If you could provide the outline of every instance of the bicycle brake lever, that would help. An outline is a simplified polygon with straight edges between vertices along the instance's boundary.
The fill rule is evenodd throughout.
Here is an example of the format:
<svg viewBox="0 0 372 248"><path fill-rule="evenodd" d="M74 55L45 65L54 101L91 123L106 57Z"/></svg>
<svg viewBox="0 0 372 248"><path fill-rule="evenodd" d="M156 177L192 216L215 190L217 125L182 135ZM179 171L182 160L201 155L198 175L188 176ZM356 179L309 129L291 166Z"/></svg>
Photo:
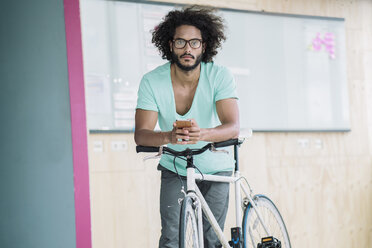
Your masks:
<svg viewBox="0 0 372 248"><path fill-rule="evenodd" d="M154 157L153 155L145 156L143 159L143 161L150 160L148 159L153 159L160 158L162 154L163 150L163 146L160 146L158 154L157 153Z"/></svg>
<svg viewBox="0 0 372 248"><path fill-rule="evenodd" d="M217 150L213 145L212 143L210 150L211 152L220 153L224 153L229 154L229 151L225 150Z"/></svg>

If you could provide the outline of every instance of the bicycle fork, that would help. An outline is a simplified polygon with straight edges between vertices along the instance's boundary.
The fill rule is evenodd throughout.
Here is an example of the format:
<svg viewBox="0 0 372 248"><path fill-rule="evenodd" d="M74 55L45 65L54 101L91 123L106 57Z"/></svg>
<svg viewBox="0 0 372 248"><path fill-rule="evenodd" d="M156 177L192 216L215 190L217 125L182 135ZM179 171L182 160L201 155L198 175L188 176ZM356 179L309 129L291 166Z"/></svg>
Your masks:
<svg viewBox="0 0 372 248"><path fill-rule="evenodd" d="M203 230L202 209L202 205L196 193L195 181L194 176L195 171L192 169L187 169L187 178L190 179L192 178L192 180L187 180L187 194L191 196L194 201L195 206L197 211L197 222L198 234L199 248L203 248L204 246ZM192 156L188 156L187 159L187 168L191 167L192 168L193 160Z"/></svg>
<svg viewBox="0 0 372 248"><path fill-rule="evenodd" d="M198 199L194 193L193 193L189 195L193 198L196 210L197 210L197 226L198 236L199 248L203 248L204 244L203 229L202 212L202 207L199 200Z"/></svg>

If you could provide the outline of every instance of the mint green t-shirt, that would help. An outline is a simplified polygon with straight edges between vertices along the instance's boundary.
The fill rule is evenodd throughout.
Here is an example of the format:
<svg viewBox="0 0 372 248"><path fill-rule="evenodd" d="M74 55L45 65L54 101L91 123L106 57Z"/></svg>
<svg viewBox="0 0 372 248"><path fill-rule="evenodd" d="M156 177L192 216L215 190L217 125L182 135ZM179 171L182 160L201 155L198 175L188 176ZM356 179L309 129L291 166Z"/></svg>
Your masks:
<svg viewBox="0 0 372 248"><path fill-rule="evenodd" d="M174 121L194 118L198 124L200 128L212 128L221 124L216 111L216 102L223 99L232 98L237 98L235 81L231 73L227 68L217 65L212 62L208 63L201 63L201 71L197 87L190 110L184 115L180 115L176 112L176 108L172 83L171 78L170 64L169 62L145 74L142 79L138 91L137 108L145 110L149 110L158 112L158 123L162 131L172 131ZM229 149L231 153L215 153L207 151L200 155L194 156L194 163L202 173L211 174L223 171L232 171L234 164L232 149ZM175 165L179 174L185 176L186 174L186 161L176 157L174 166L174 157L169 155L162 155L160 164L167 169L175 172ZM197 144L187 145L179 145L167 144L167 146L175 150L183 150L187 147L192 148L199 148L208 143L200 140Z"/></svg>

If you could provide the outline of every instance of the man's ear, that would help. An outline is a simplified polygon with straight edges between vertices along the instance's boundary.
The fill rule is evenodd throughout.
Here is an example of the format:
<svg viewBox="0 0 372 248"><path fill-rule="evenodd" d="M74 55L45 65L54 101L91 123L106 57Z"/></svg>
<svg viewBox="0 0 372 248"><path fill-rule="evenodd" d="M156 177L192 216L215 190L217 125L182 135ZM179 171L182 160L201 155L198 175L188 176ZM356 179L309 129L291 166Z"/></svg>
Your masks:
<svg viewBox="0 0 372 248"><path fill-rule="evenodd" d="M172 53L172 41L169 41L170 50Z"/></svg>
<svg viewBox="0 0 372 248"><path fill-rule="evenodd" d="M204 54L206 47L206 43L203 43L202 46L202 51Z"/></svg>

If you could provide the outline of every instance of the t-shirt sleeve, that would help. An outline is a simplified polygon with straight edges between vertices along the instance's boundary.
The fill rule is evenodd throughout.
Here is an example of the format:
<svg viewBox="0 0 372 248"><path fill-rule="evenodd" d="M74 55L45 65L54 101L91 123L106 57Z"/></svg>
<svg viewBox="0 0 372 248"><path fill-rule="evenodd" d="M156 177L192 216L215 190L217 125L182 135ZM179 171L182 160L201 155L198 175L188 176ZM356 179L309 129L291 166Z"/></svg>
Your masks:
<svg viewBox="0 0 372 248"><path fill-rule="evenodd" d="M223 99L232 98L238 99L236 89L236 84L233 76L231 72L227 68L223 67L218 73L216 77L216 79L215 102Z"/></svg>
<svg viewBox="0 0 372 248"><path fill-rule="evenodd" d="M145 76L144 76L141 81L139 86L138 93L137 104L136 109L150 110L158 112L158 107L155 98L154 94L150 86L148 81Z"/></svg>

